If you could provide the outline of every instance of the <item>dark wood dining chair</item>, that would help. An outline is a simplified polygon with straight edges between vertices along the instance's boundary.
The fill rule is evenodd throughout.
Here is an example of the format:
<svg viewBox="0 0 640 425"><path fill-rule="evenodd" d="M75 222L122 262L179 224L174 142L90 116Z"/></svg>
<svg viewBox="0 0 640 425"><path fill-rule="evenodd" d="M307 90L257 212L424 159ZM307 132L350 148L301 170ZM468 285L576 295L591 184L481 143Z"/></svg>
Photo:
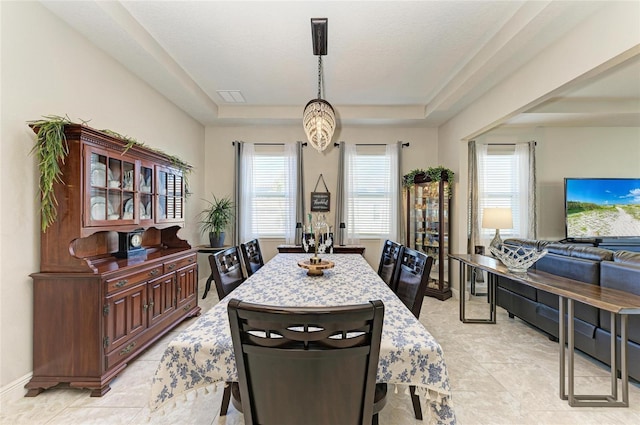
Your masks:
<svg viewBox="0 0 640 425"><path fill-rule="evenodd" d="M403 248L401 244L394 242L390 240L386 240L383 246L378 270L378 274L387 285L393 289L394 281Z"/></svg>
<svg viewBox="0 0 640 425"><path fill-rule="evenodd" d="M243 273L238 246L234 246L209 256L209 261L212 272L205 289L205 294L209 287L211 278L214 282L219 300L221 300L232 291L246 280ZM226 415L231 395L231 383L226 383L223 394L220 416Z"/></svg>
<svg viewBox="0 0 640 425"><path fill-rule="evenodd" d="M215 284L219 299L221 300L242 283L246 280L242 268L238 247L234 246L209 256L209 260L212 272L211 275Z"/></svg>
<svg viewBox="0 0 640 425"><path fill-rule="evenodd" d="M252 304L233 299L228 303L228 312L238 375L239 400L246 424L280 425L295 424L354 424L366 425L377 422L377 414L374 405L376 398L376 378L384 311L384 304L379 300L360 305L329 307L278 307ZM379 395L379 403L386 402L386 385Z"/></svg>
<svg viewBox="0 0 640 425"><path fill-rule="evenodd" d="M241 250L244 263L248 277L252 275L261 268L264 264L263 256L262 255L258 239L254 239L242 244L241 245Z"/></svg>
<svg viewBox="0 0 640 425"><path fill-rule="evenodd" d="M395 278L394 291L400 299L414 315L418 320L420 314L433 262L433 257L428 256L423 253L404 246L401 256ZM422 412L419 397L416 393L416 387L412 385L410 391L415 417L417 419L422 420Z"/></svg>

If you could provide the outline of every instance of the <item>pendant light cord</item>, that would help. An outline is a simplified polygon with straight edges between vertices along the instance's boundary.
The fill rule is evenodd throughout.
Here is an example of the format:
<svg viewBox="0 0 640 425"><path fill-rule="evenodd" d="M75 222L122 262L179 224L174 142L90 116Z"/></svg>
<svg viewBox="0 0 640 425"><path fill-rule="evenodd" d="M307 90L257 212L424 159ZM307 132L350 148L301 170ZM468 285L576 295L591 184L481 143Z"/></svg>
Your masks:
<svg viewBox="0 0 640 425"><path fill-rule="evenodd" d="M322 55L319 55L318 58L319 58L318 65L318 93L317 95L318 99L322 99L321 95L322 77Z"/></svg>

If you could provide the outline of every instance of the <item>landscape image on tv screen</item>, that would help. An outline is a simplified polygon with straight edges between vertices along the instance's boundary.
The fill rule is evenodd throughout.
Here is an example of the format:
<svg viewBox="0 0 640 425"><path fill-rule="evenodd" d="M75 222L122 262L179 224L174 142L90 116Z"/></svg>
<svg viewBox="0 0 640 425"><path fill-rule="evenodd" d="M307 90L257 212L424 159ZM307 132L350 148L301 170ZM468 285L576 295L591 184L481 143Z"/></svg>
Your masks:
<svg viewBox="0 0 640 425"><path fill-rule="evenodd" d="M566 178L565 183L566 217L567 237L573 238L616 237L640 237L640 179L581 179Z"/></svg>

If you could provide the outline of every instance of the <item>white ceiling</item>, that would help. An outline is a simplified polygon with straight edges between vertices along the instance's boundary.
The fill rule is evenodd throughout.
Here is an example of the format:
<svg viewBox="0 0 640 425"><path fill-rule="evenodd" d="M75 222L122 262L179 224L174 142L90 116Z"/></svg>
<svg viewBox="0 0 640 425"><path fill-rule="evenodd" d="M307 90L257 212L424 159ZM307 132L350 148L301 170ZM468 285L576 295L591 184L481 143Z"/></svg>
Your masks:
<svg viewBox="0 0 640 425"><path fill-rule="evenodd" d="M591 14L606 6L606 1L451 1L257 1L121 1L43 2L46 7L193 117L205 125L300 122L303 106L317 94L317 58L312 52L310 17L328 17L328 55L324 57L324 98L333 104L342 124L377 123L428 126L441 125ZM640 60L624 69L612 71L597 83L564 93L509 121L508 125L560 125L567 122L598 122L602 125L640 125ZM220 96L217 90L240 90L247 103L228 104Z"/></svg>

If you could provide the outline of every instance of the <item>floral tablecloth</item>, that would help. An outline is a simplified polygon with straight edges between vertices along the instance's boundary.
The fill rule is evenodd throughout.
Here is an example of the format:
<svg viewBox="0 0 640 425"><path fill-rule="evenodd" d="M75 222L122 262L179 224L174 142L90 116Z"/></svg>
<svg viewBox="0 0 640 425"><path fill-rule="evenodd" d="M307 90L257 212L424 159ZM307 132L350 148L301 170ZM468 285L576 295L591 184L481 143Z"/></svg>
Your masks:
<svg viewBox="0 0 640 425"><path fill-rule="evenodd" d="M221 382L238 381L227 313L227 303L232 298L255 303L283 306L329 306L366 303L370 300L382 299L385 307L383 329L378 368L377 381L400 385L395 387L406 389L409 384L416 385L431 423L455 424L455 417L450 398L450 388L446 365L440 345L387 286L360 254L328 254L321 257L335 263L335 267L324 271L324 276L314 277L307 276L307 271L297 266L298 261L308 259L310 254L279 254L168 344L154 377L151 392L151 409L155 410L191 391Z"/></svg>

